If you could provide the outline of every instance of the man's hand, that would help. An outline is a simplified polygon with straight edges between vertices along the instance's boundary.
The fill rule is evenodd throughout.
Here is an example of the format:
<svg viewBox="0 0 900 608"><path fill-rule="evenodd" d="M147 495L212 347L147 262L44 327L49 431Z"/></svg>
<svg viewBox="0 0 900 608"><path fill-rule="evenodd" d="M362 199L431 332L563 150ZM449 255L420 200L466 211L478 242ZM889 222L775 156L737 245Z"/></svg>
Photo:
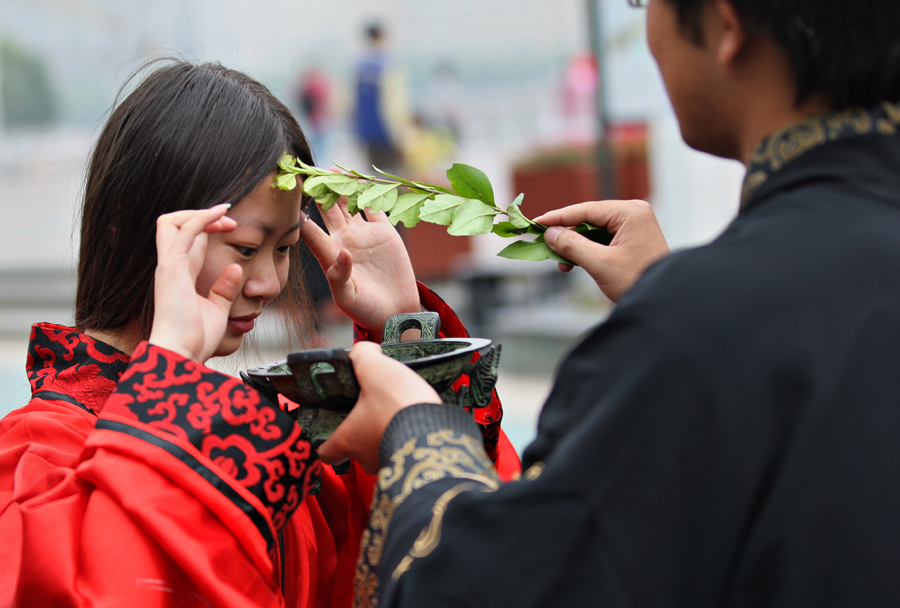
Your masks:
<svg viewBox="0 0 900 608"><path fill-rule="evenodd" d="M648 266L669 254L669 249L650 205L644 201L634 200L625 201L612 200L581 203L549 212L534 220L550 227L543 237L552 250L583 267L592 277L606 296L615 302L630 289ZM615 236L609 246L595 243L571 230L563 228L576 226L584 222L605 229ZM569 264L559 264L560 270L567 272L573 268Z"/></svg>
<svg viewBox="0 0 900 608"><path fill-rule="evenodd" d="M371 342L359 342L351 349L350 356L360 388L360 394L357 402L349 414L327 441L318 448L318 455L325 463L336 464L352 458L359 462L367 473L374 474L379 470L379 446L385 430L395 415L405 407L421 403L441 403L441 399L433 388L420 376L407 366L382 354L380 346Z"/></svg>

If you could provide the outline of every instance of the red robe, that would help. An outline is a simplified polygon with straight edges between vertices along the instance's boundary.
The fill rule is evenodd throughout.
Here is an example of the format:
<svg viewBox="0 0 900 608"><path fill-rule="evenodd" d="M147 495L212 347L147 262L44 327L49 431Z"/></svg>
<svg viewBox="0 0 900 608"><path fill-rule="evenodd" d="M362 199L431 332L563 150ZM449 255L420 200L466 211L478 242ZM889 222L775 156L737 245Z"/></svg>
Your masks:
<svg viewBox="0 0 900 608"><path fill-rule="evenodd" d="M33 390L32 402L0 419L0 606L298 606L350 606L360 538L366 526L374 481L355 464L348 475L337 475L317 459L296 422L236 379L142 342L132 357L63 326L35 325L28 356L28 371ZM518 456L500 432L497 466L509 478L518 470ZM499 419L499 403L494 403L485 415Z"/></svg>

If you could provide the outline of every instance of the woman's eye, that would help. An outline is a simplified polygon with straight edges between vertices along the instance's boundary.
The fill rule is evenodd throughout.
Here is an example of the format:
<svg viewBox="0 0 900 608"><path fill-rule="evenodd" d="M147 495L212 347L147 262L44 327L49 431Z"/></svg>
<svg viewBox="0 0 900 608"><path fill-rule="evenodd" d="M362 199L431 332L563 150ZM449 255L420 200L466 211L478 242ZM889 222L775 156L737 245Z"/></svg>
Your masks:
<svg viewBox="0 0 900 608"><path fill-rule="evenodd" d="M294 244L286 245L277 248L278 252L284 255L287 255L290 251L297 243L292 243Z"/></svg>
<svg viewBox="0 0 900 608"><path fill-rule="evenodd" d="M256 253L257 249L252 247L235 246L235 248L241 256L249 258Z"/></svg>

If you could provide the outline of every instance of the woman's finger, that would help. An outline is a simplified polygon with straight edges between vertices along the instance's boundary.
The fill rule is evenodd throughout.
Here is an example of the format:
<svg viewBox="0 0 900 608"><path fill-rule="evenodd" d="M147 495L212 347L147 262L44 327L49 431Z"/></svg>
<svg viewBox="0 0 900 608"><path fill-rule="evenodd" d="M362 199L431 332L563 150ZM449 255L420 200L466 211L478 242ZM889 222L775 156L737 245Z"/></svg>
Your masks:
<svg viewBox="0 0 900 608"><path fill-rule="evenodd" d="M329 233L333 233L341 229L346 226L349 220L349 214L344 207L343 210L338 202L329 209L326 210L319 207L321 216Z"/></svg>
<svg viewBox="0 0 900 608"><path fill-rule="evenodd" d="M335 258L334 263L327 269L326 276L330 284L340 286L349 282L352 271L353 263L352 256L347 249L342 249Z"/></svg>
<svg viewBox="0 0 900 608"><path fill-rule="evenodd" d="M231 204L221 204L208 209L194 210L184 210L162 215L157 219L156 240L158 253L165 253L169 251L182 234L182 241L188 242L204 231L213 231L218 232L231 230L236 226L236 222L230 218L226 218L224 214L229 210ZM187 249L190 245L184 245L183 249ZM211 230L206 230L207 226Z"/></svg>
<svg viewBox="0 0 900 608"><path fill-rule="evenodd" d="M160 220L179 228L192 219L199 215L212 218L224 217L224 215L231 207L231 203L223 203L206 209L188 209L167 213L159 217Z"/></svg>
<svg viewBox="0 0 900 608"><path fill-rule="evenodd" d="M340 250L332 241L330 235L327 233L313 221L307 221L300 227L300 237L309 248L323 269L323 271L328 269L332 265Z"/></svg>
<svg viewBox="0 0 900 608"><path fill-rule="evenodd" d="M173 235L170 231L171 239L168 244L168 251L176 254L181 253L185 253L191 249L194 242L200 234L205 232L205 228L211 223L219 220L227 211L230 206L222 205L217 206L206 210L198 210L195 215L184 220Z"/></svg>
<svg viewBox="0 0 900 608"><path fill-rule="evenodd" d="M376 222L389 221L387 215L384 211L380 210L376 211L368 208L365 211L365 219L369 222Z"/></svg>
<svg viewBox="0 0 900 608"><path fill-rule="evenodd" d="M229 315L232 305L240 290L242 274L242 267L238 264L230 264L222 273L213 284L207 297L207 299L219 309L226 319Z"/></svg>

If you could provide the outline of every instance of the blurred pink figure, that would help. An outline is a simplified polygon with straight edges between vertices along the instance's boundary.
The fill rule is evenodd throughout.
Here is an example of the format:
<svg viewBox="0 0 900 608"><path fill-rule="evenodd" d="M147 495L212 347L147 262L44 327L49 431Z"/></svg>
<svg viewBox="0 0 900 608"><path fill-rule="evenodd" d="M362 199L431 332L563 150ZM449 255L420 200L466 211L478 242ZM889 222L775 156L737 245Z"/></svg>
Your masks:
<svg viewBox="0 0 900 608"><path fill-rule="evenodd" d="M565 120L565 132L566 142L572 144L592 144L596 137L596 113L599 76L596 60L592 53L585 51L574 56L570 62L565 72L563 84L563 112Z"/></svg>

